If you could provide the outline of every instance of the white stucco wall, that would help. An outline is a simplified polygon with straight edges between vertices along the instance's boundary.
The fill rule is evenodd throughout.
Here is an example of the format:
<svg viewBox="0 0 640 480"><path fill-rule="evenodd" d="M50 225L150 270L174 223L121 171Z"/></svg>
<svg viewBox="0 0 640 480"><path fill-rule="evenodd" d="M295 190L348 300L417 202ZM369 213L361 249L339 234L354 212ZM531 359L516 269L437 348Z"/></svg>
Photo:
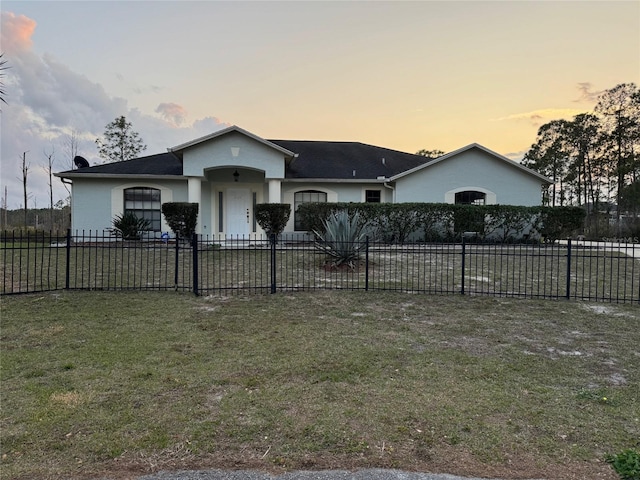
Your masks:
<svg viewBox="0 0 640 480"><path fill-rule="evenodd" d="M136 181L129 179L125 181L116 179L74 179L72 189L72 231L80 230L98 232L112 228L112 222L114 217L123 213L124 205L124 189L135 187L147 187L161 189L161 203L187 201L187 181L174 180L157 180L153 181L145 180ZM169 228L162 219L162 230L168 232Z"/></svg>
<svg viewBox="0 0 640 480"><path fill-rule="evenodd" d="M206 169L230 166L241 168L248 168L263 171L266 178L284 178L284 171L285 165L284 154L248 137L237 132L231 132L225 135L193 146L185 149L183 156L183 175L188 176L203 176ZM237 156L233 156L232 147L238 147Z"/></svg>
<svg viewBox="0 0 640 480"><path fill-rule="evenodd" d="M396 183L396 202L417 202L454 203L455 191L470 190L478 190L487 193L487 204L493 204L531 206L540 205L542 200L541 193L541 180L527 174L516 167L511 166L489 154L477 149L472 149L404 177L399 178Z"/></svg>

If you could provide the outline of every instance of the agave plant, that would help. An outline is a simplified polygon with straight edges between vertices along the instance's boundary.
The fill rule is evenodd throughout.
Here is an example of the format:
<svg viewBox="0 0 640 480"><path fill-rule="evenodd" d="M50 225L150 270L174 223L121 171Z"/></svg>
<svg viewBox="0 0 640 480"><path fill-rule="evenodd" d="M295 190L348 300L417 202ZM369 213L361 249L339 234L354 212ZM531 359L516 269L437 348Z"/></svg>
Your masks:
<svg viewBox="0 0 640 480"><path fill-rule="evenodd" d="M349 265L352 269L356 264L360 257L361 253L366 247L366 238L369 232L368 225L362 222L359 213L355 213L351 215L345 210L341 210L331 214L327 219L323 221L324 232L313 231L316 237L315 247L330 256L332 266Z"/></svg>
<svg viewBox="0 0 640 480"><path fill-rule="evenodd" d="M149 219L139 218L132 212L126 212L122 215L116 216L113 221L113 229L117 236L121 236L125 240L139 240L142 232L149 229L150 225Z"/></svg>

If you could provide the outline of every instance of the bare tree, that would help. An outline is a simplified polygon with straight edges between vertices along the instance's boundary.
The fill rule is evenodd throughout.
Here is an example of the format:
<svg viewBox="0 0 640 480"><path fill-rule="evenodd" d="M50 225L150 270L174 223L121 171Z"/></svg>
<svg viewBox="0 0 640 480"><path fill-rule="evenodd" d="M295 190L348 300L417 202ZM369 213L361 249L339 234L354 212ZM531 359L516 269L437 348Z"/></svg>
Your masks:
<svg viewBox="0 0 640 480"><path fill-rule="evenodd" d="M27 219L28 199L27 182L28 174L30 166L26 160L26 153L28 152L23 152L22 159L22 175L24 206L24 227L26 230L27 224Z"/></svg>
<svg viewBox="0 0 640 480"><path fill-rule="evenodd" d="M3 201L2 205L3 213L3 229L7 229L8 221L7 215L8 211L7 194L7 187L5 184Z"/></svg>
<svg viewBox="0 0 640 480"><path fill-rule="evenodd" d="M65 156L68 160L68 165L70 170L75 168L74 159L78 154L78 131L74 128L65 138L63 141L63 144Z"/></svg>
<svg viewBox="0 0 640 480"><path fill-rule="evenodd" d="M48 176L49 195L50 199L49 208L49 229L53 231L54 219L53 189L53 166L55 159L55 151L53 146L50 153L43 151L47 162L43 167Z"/></svg>

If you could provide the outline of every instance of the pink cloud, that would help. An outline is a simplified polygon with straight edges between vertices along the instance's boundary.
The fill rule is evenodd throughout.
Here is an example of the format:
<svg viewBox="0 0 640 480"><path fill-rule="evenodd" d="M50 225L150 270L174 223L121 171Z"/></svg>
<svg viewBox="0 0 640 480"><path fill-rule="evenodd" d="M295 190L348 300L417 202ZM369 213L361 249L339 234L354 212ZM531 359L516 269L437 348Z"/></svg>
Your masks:
<svg viewBox="0 0 640 480"><path fill-rule="evenodd" d="M11 12L1 12L1 31L0 42L2 45L3 52L10 56L30 49L32 44L31 38L34 32L36 25L36 21L23 15L17 16Z"/></svg>
<svg viewBox="0 0 640 480"><path fill-rule="evenodd" d="M185 119L187 115L187 110L180 105L173 103L160 103L156 109L155 112L160 114L164 119L172 123L176 126L181 125Z"/></svg>

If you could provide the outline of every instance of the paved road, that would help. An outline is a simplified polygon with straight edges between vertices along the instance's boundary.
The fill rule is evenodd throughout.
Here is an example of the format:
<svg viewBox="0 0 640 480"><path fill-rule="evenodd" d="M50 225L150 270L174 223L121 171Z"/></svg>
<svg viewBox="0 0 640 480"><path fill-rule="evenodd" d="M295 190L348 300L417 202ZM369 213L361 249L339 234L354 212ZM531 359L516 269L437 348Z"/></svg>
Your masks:
<svg viewBox="0 0 640 480"><path fill-rule="evenodd" d="M163 472L141 477L137 480L486 480L477 478L466 478L445 474L438 474L407 472L397 470L377 469L368 469L351 472L341 470L321 471L303 471L291 472L279 475L273 475L256 471L229 471L217 470L195 471Z"/></svg>

